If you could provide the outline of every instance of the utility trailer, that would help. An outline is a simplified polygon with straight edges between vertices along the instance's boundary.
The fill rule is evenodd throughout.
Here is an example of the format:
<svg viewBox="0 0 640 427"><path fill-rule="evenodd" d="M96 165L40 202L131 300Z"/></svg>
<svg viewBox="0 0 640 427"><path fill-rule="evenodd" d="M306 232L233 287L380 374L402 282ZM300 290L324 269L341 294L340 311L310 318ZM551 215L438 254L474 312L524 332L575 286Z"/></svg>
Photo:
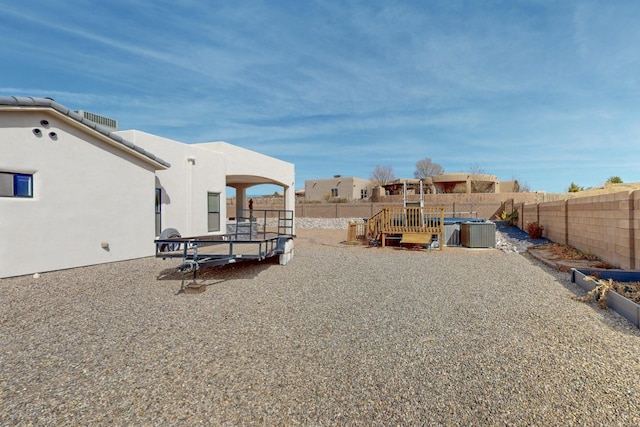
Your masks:
<svg viewBox="0 0 640 427"><path fill-rule="evenodd" d="M170 228L163 231L159 238L155 240L156 258L166 259L171 258L182 259L177 268L178 272L183 272L182 291L184 291L184 275L192 272L194 284L200 267L217 266L253 260L261 261L279 255L280 265L285 265L293 256L293 211L270 211L253 211L249 218L240 218L233 224L227 228L227 233L220 235L207 235L187 237L182 237L176 229ZM268 219L277 220L277 227L267 228ZM260 218L256 218L253 213L262 214ZM273 218L268 218L275 212L277 216Z"/></svg>

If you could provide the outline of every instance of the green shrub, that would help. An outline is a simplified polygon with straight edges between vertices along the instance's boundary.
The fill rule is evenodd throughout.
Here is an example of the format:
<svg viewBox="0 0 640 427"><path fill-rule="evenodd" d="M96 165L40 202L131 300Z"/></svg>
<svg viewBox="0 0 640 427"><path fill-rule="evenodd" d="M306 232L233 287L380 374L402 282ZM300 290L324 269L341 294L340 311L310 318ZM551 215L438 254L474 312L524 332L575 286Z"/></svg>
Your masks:
<svg viewBox="0 0 640 427"><path fill-rule="evenodd" d="M509 221L509 223L513 224L517 223L519 217L517 209L516 209L509 213L505 210L500 214L496 214L496 219L505 221Z"/></svg>

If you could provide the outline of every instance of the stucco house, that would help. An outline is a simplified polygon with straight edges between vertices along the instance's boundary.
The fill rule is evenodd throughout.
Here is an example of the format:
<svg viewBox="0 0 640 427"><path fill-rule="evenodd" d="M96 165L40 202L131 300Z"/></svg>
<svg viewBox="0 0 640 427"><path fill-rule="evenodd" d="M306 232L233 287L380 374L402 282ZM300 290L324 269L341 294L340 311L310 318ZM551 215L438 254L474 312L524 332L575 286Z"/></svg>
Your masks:
<svg viewBox="0 0 640 427"><path fill-rule="evenodd" d="M246 205L246 188L263 183L282 185L285 196L285 210L295 210L294 165L225 143L186 144L139 131L118 131L100 125L50 99L14 97L0 97L0 236L0 278L150 256L155 252L154 240L163 228L177 228L182 235L225 234L228 216L242 216L226 213L226 186L235 187L239 213Z"/></svg>
<svg viewBox="0 0 640 427"><path fill-rule="evenodd" d="M339 199L343 199L350 201L365 199L371 197L371 184L370 180L354 177L344 177L340 175L336 175L332 178L328 178L311 180L306 180L304 194L306 200L313 201L329 201Z"/></svg>
<svg viewBox="0 0 640 427"><path fill-rule="evenodd" d="M171 169L156 172L156 232L169 227L177 229L184 236L212 234L224 234L230 218L239 218L247 216L248 201L246 195L247 189L255 185L268 184L278 185L283 188L284 198L283 210L295 210L294 165L271 157L223 142L216 142L187 144L135 130L117 132L121 137L157 154L171 163ZM236 189L236 212L227 212L226 195L226 186ZM295 233L295 224L291 232Z"/></svg>

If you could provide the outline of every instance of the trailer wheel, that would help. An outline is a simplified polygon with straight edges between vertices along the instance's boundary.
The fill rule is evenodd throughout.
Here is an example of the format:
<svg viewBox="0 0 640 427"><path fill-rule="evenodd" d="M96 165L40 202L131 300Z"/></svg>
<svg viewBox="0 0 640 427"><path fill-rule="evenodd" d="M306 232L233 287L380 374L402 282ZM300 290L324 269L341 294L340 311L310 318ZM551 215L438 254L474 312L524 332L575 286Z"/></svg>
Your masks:
<svg viewBox="0 0 640 427"><path fill-rule="evenodd" d="M163 230L159 236L158 240L164 240L178 238L182 237L181 236L177 229L172 228L168 228ZM179 250L181 247L181 242L171 242L169 243L164 243L160 244L159 248L159 252L167 252Z"/></svg>

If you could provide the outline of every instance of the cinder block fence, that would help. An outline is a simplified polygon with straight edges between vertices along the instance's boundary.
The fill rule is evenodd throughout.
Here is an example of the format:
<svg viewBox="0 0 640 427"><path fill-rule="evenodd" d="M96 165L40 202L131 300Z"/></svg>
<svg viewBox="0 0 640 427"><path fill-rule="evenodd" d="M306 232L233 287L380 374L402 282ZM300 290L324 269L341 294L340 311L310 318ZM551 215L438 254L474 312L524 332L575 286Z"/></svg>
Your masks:
<svg viewBox="0 0 640 427"><path fill-rule="evenodd" d="M515 203L514 207L520 212L518 226L526 230L526 223L536 221L544 227L543 236L555 242L570 245L583 252L593 254L609 264L625 269L640 269L640 190L632 192L622 192L533 204Z"/></svg>

